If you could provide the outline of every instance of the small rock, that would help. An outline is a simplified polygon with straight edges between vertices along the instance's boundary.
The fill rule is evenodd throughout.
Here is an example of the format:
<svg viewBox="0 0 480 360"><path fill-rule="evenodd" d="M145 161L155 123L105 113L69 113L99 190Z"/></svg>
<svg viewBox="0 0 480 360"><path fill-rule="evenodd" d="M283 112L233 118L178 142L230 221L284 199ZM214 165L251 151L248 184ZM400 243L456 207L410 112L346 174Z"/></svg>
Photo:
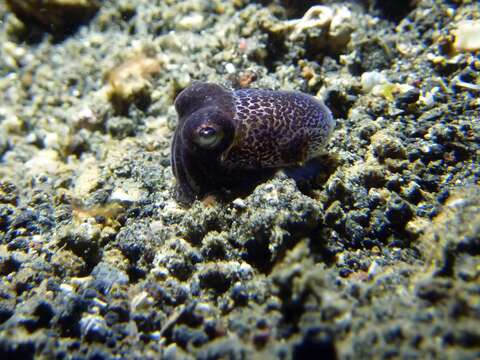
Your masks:
<svg viewBox="0 0 480 360"><path fill-rule="evenodd" d="M148 308L151 304L153 304L154 300L146 291L142 291L133 298L131 302L131 306L132 312L135 312L144 309Z"/></svg>
<svg viewBox="0 0 480 360"><path fill-rule="evenodd" d="M397 227L403 228L408 221L412 218L413 212L409 204L398 196L392 194L392 199L388 202L387 206L386 215L388 219L392 224Z"/></svg>
<svg viewBox="0 0 480 360"><path fill-rule="evenodd" d="M79 167L78 171L78 175L74 190L76 196L80 198L85 198L89 194L100 186L101 175L99 167L96 165L96 161L93 157L89 157L84 160Z"/></svg>
<svg viewBox="0 0 480 360"><path fill-rule="evenodd" d="M457 29L453 31L455 38L453 45L453 47L456 52L475 51L480 50L480 20L465 20L458 23L456 28Z"/></svg>
<svg viewBox="0 0 480 360"><path fill-rule="evenodd" d="M114 189L110 197L110 201L116 201L124 203L133 203L139 201L143 195L139 185L135 182L128 179L122 183L121 187Z"/></svg>
<svg viewBox="0 0 480 360"><path fill-rule="evenodd" d="M300 359L311 358L311 354L322 354L321 357L325 359L336 359L338 358L333 335L324 329L318 327L313 327L307 330L306 330L301 341L294 346L293 351L293 359Z"/></svg>
<svg viewBox="0 0 480 360"><path fill-rule="evenodd" d="M178 27L183 30L197 30L201 28L203 26L204 22L204 18L202 14L198 13L194 13L189 15L185 16L178 21L177 24Z"/></svg>
<svg viewBox="0 0 480 360"><path fill-rule="evenodd" d="M96 0L7 0L8 6L20 19L26 23L34 22L50 32L61 32L65 30L70 31L72 30L95 15L99 8L101 3Z"/></svg>
<svg viewBox="0 0 480 360"><path fill-rule="evenodd" d="M110 71L107 78L109 87L107 94L116 111L120 113L124 113L130 104L134 103L141 108L148 106L152 89L149 79L156 74L158 74L161 68L161 64L159 60L155 58L148 57L144 55L139 55L124 62Z"/></svg>
<svg viewBox="0 0 480 360"><path fill-rule="evenodd" d="M13 221L11 225L14 228L25 228L29 226L38 219L38 214L31 210L25 209L27 210L22 211Z"/></svg>
<svg viewBox="0 0 480 360"><path fill-rule="evenodd" d="M383 74L377 71L370 71L368 72L364 72L361 76L361 81L362 90L366 93L370 92L376 86L380 84L384 84L389 82L388 81L387 77Z"/></svg>
<svg viewBox="0 0 480 360"><path fill-rule="evenodd" d="M211 289L219 293L223 293L223 292L227 291L231 284L232 278L230 274L225 269L219 268L212 268L205 271L199 274L200 286L203 288Z"/></svg>
<svg viewBox="0 0 480 360"><path fill-rule="evenodd" d="M128 275L122 271L110 264L104 262L100 262L100 263L96 265L91 274L94 279L93 283L96 289L101 292L107 294L110 290L114 284L127 284L129 280Z"/></svg>
<svg viewBox="0 0 480 360"><path fill-rule="evenodd" d="M238 305L242 306L247 304L249 298L248 294L248 290L244 285L240 283L236 283L233 287L231 291L231 297L235 303L237 305Z"/></svg>
<svg viewBox="0 0 480 360"><path fill-rule="evenodd" d="M388 158L395 159L402 159L406 158L406 151L404 147L400 141L392 136L381 131L373 135L371 140L373 149L375 156L381 160Z"/></svg>
<svg viewBox="0 0 480 360"><path fill-rule="evenodd" d="M409 90L404 93L399 95L396 99L396 106L402 109L406 108L410 104L417 102L420 96L420 92L418 89L414 88L410 90Z"/></svg>
<svg viewBox="0 0 480 360"><path fill-rule="evenodd" d="M96 315L85 315L80 321L80 329L82 334L88 341L92 341L105 342L110 333L110 331L107 326L104 319Z"/></svg>
<svg viewBox="0 0 480 360"><path fill-rule="evenodd" d="M246 202L242 199L240 198L236 198L236 199L232 201L232 204L235 208L240 209L245 209L247 205L246 206Z"/></svg>

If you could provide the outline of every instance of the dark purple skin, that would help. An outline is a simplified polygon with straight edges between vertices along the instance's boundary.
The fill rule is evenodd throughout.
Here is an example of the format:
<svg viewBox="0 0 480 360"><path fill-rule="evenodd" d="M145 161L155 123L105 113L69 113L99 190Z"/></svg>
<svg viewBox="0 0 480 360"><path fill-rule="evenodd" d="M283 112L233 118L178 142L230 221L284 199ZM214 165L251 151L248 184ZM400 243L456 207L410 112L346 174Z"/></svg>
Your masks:
<svg viewBox="0 0 480 360"><path fill-rule="evenodd" d="M196 82L179 94L175 101L175 106L179 119L172 143L172 169L177 182L176 197L179 202L187 205L212 193L243 191L269 176L278 168L301 165L320 154L334 127L334 121L329 110L321 101L309 95L298 92L277 91L257 89L246 89L230 91L218 85Z"/></svg>

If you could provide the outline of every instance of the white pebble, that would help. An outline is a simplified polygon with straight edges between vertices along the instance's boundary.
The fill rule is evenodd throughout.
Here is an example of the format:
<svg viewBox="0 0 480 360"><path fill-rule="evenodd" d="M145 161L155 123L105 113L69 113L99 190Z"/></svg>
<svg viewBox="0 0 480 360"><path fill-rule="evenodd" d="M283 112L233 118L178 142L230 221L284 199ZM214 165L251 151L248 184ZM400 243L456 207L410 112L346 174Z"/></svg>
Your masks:
<svg viewBox="0 0 480 360"><path fill-rule="evenodd" d="M462 51L475 51L480 49L480 20L465 20L458 23L456 30L453 31L455 37L455 41L453 44L454 49L459 52Z"/></svg>
<svg viewBox="0 0 480 360"><path fill-rule="evenodd" d="M384 75L377 71L374 71L370 72L364 72L361 77L361 85L364 92L367 93L371 91L375 86L381 84L388 83L388 80L385 75Z"/></svg>
<svg viewBox="0 0 480 360"><path fill-rule="evenodd" d="M225 66L225 69L228 74L233 74L237 71L236 70L235 66L231 63L227 63Z"/></svg>

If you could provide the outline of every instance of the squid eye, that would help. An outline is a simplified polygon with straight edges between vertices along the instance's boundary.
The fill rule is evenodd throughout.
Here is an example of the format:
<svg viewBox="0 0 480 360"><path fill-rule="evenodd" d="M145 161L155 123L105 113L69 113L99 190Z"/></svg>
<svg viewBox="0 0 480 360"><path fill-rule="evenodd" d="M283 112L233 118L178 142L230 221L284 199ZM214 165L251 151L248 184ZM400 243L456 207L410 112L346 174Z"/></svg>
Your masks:
<svg viewBox="0 0 480 360"><path fill-rule="evenodd" d="M207 126L208 127L203 127L198 130L197 135L194 140L199 146L207 148L212 148L216 146L220 142L223 137L223 133L216 128Z"/></svg>

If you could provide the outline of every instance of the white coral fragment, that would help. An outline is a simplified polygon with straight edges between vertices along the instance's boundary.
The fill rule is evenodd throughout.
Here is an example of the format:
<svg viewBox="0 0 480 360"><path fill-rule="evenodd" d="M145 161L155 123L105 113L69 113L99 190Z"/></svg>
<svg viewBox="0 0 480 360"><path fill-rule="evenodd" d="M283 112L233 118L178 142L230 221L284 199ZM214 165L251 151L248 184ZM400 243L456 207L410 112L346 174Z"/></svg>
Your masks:
<svg viewBox="0 0 480 360"><path fill-rule="evenodd" d="M301 19L297 19L288 21L286 25L293 26L294 29L290 35L291 39L297 38L304 30L312 28L321 28L328 27L332 20L333 16L333 10L329 7L320 5L316 5L307 10L307 11Z"/></svg>
<svg viewBox="0 0 480 360"><path fill-rule="evenodd" d="M347 7L343 6L336 8L320 5L315 5L308 9L302 18L288 21L282 25L288 29L292 29L289 36L290 40L295 40L299 38L301 34L311 29L317 29L321 30L321 41L324 41L326 47L335 52L339 52L349 42L352 30L352 13Z"/></svg>

